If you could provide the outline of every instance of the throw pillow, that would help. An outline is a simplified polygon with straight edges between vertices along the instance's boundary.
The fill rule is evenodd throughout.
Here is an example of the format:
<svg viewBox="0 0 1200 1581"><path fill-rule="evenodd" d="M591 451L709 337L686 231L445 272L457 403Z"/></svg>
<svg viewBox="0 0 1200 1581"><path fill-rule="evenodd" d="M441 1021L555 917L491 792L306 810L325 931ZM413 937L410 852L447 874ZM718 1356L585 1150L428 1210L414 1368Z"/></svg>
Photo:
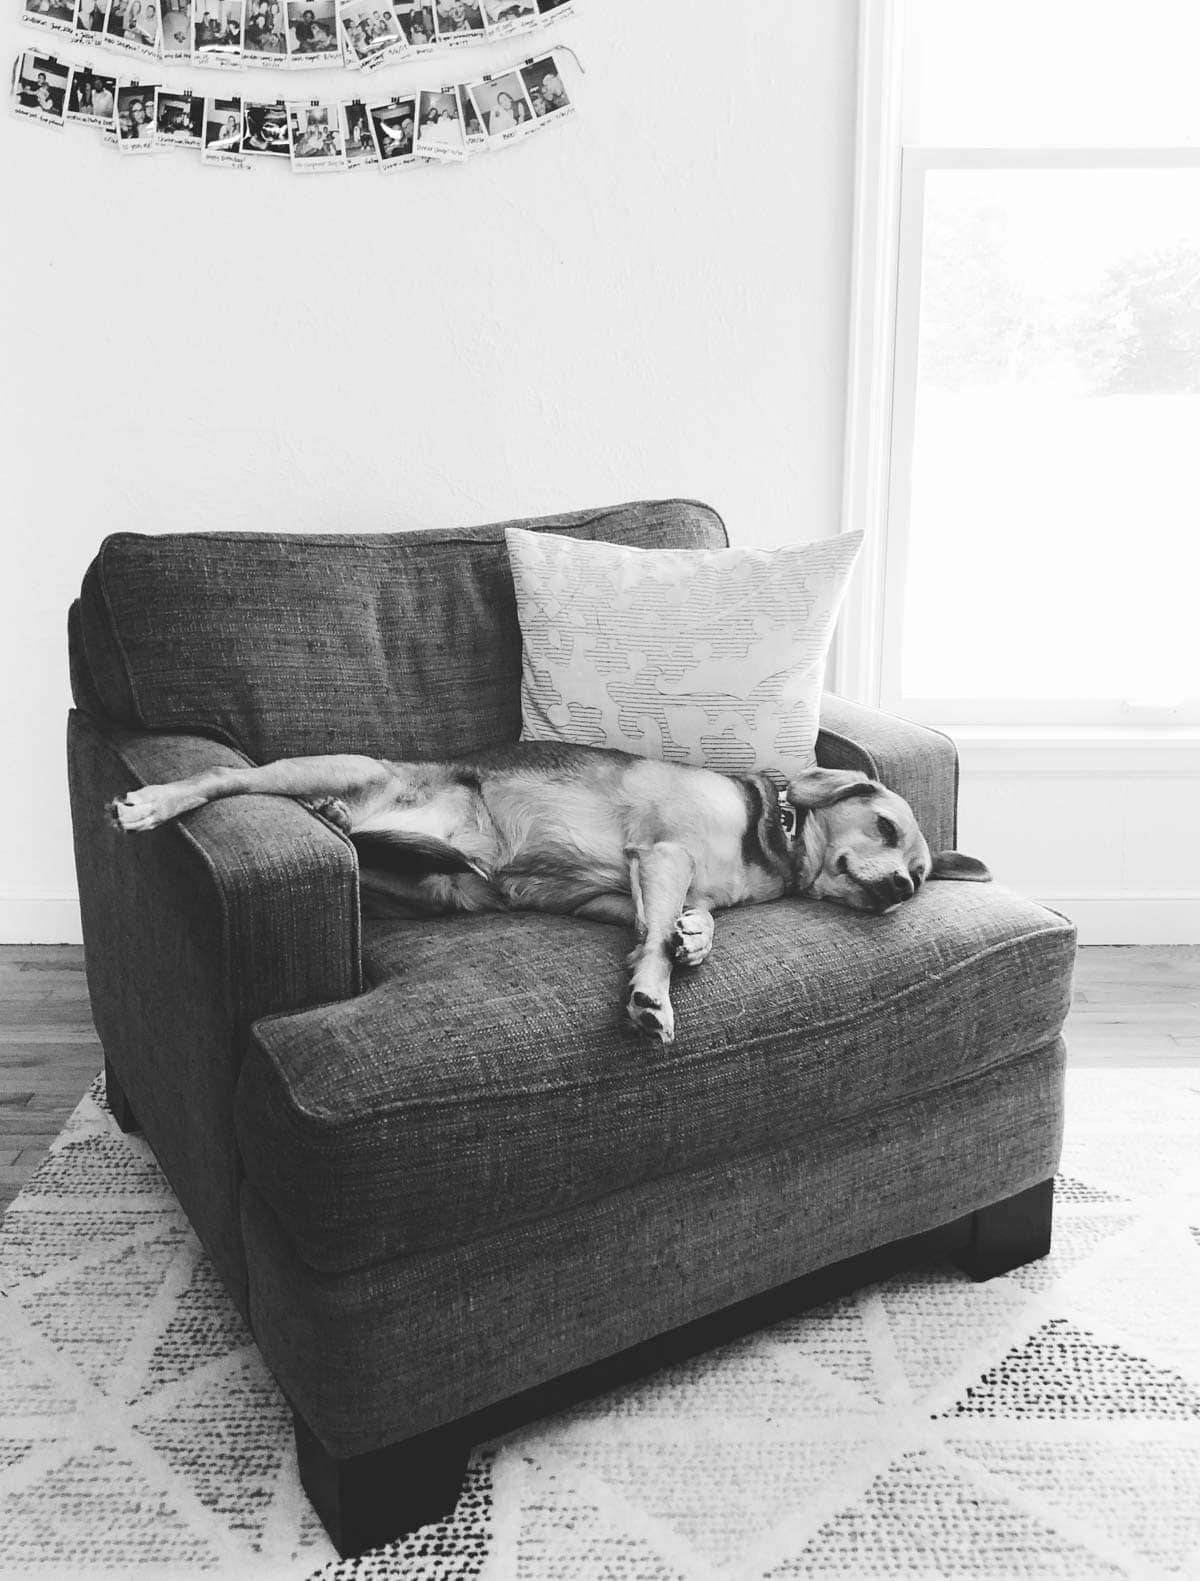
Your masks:
<svg viewBox="0 0 1200 1581"><path fill-rule="evenodd" d="M506 532L522 636L522 739L592 745L734 773L776 767L789 775L812 767L825 663L836 619L863 536L858 532L782 549L649 550L509 528Z"/></svg>

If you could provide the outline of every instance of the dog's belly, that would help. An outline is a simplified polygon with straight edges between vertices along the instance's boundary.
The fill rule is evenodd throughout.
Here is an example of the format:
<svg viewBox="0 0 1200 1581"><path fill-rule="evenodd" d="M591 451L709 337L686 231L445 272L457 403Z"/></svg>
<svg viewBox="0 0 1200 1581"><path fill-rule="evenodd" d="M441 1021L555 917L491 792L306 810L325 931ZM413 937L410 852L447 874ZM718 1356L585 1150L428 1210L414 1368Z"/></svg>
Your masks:
<svg viewBox="0 0 1200 1581"><path fill-rule="evenodd" d="M487 807L501 841L494 877L514 905L557 910L570 909L599 894L630 892L625 827L612 799L584 783L540 782L531 779L507 783L488 783L484 793Z"/></svg>

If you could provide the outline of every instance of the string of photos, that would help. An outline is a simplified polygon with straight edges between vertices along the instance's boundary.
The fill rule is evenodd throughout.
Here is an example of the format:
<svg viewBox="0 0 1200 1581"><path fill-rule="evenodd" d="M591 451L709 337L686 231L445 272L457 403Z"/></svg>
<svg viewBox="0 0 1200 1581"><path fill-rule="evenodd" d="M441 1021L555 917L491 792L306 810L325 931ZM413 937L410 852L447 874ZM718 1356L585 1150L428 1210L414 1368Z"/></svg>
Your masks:
<svg viewBox="0 0 1200 1581"><path fill-rule="evenodd" d="M437 50L511 38L573 15L576 0L327 0L24 0L23 21L44 30L145 58L207 66L309 69L347 66L371 72L386 63L422 58Z"/></svg>
<svg viewBox="0 0 1200 1581"><path fill-rule="evenodd" d="M253 100L223 92L194 96L190 91L131 81L29 50L16 59L12 95L16 114L59 129L69 121L94 126L123 154L140 155L171 148L198 150L204 163L248 168L258 161L287 160L297 172L348 171L372 168L390 172L417 164L454 162L520 141L575 114L558 50L552 50L505 71L470 81L414 90L378 101L317 99L302 102Z"/></svg>

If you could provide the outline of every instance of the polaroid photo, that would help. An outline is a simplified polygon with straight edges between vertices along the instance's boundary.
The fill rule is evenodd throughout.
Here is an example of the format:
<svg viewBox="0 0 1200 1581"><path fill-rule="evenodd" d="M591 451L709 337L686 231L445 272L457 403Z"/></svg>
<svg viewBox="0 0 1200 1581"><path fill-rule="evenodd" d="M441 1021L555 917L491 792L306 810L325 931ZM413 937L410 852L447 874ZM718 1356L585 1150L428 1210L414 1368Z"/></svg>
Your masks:
<svg viewBox="0 0 1200 1581"><path fill-rule="evenodd" d="M538 5L539 17L551 21L565 20L573 15L576 9L575 0L537 0Z"/></svg>
<svg viewBox="0 0 1200 1581"><path fill-rule="evenodd" d="M489 147L496 147L518 140L528 133L534 122L534 113L519 72L513 71L502 76L469 85L468 90L487 135Z"/></svg>
<svg viewBox="0 0 1200 1581"><path fill-rule="evenodd" d="M121 82L118 86L116 100L116 122L118 147L122 153L147 154L155 150L157 130L156 86Z"/></svg>
<svg viewBox="0 0 1200 1581"><path fill-rule="evenodd" d="M149 57L158 56L160 33L159 0L109 0L103 31L105 43L123 51Z"/></svg>
<svg viewBox="0 0 1200 1581"><path fill-rule="evenodd" d="M335 0L285 0L288 61L294 67L321 67L341 64L341 44L339 38Z"/></svg>
<svg viewBox="0 0 1200 1581"><path fill-rule="evenodd" d="M65 125L72 70L70 66L49 55L28 51L19 56L14 72L12 94L15 114L60 129Z"/></svg>
<svg viewBox="0 0 1200 1581"><path fill-rule="evenodd" d="M91 66L77 67L73 70L67 109L67 120L108 128L114 126L117 84L115 76L98 74Z"/></svg>
<svg viewBox="0 0 1200 1581"><path fill-rule="evenodd" d="M385 174L410 166L415 160L416 99L410 96L391 100L368 108L368 116L378 158Z"/></svg>
<svg viewBox="0 0 1200 1581"><path fill-rule="evenodd" d="M243 152L247 155L291 159L291 146L287 106L283 101L265 102L246 101L244 105L244 127Z"/></svg>
<svg viewBox="0 0 1200 1581"><path fill-rule="evenodd" d="M192 60L197 65L228 66L241 62L244 6L243 0L192 0Z"/></svg>
<svg viewBox="0 0 1200 1581"><path fill-rule="evenodd" d="M76 31L76 11L75 0L25 0L22 16L24 22L43 30L69 35Z"/></svg>
<svg viewBox="0 0 1200 1581"><path fill-rule="evenodd" d="M563 73L554 55L550 54L533 60L519 68L519 75L523 83L533 111L535 128L556 120L563 119L575 113L575 107L566 91Z"/></svg>
<svg viewBox="0 0 1200 1581"><path fill-rule="evenodd" d="M290 125L292 170L301 173L343 171L346 167L346 157L339 103L327 101L311 101L307 103L289 103L287 107Z"/></svg>
<svg viewBox="0 0 1200 1581"><path fill-rule="evenodd" d="M163 59L169 61L190 61L192 57L192 24L190 0L159 0L160 28L160 52ZM81 6L87 4L89 0L80 0Z"/></svg>
<svg viewBox="0 0 1200 1581"><path fill-rule="evenodd" d="M440 45L455 46L480 42L486 39L487 35L481 0L433 0L433 7L436 40Z"/></svg>
<svg viewBox="0 0 1200 1581"><path fill-rule="evenodd" d="M75 31L77 35L102 35L107 17L107 0L76 0L75 19Z"/></svg>
<svg viewBox="0 0 1200 1581"><path fill-rule="evenodd" d="M388 59L394 60L409 53L409 47L396 15L386 0L341 0L339 15L347 60L370 72Z"/></svg>
<svg viewBox="0 0 1200 1581"><path fill-rule="evenodd" d="M204 101L203 141L201 155L205 163L229 166L242 169L250 168L243 151L243 115L241 99L236 97L206 97Z"/></svg>
<svg viewBox="0 0 1200 1581"><path fill-rule="evenodd" d="M499 39L530 30L538 25L540 20L536 0L482 0L482 8L489 37Z"/></svg>
<svg viewBox="0 0 1200 1581"><path fill-rule="evenodd" d="M416 150L418 157L440 162L456 162L466 159L466 147L462 122L460 118L457 87L451 86L436 90L421 90L418 96L418 108Z"/></svg>
<svg viewBox="0 0 1200 1581"><path fill-rule="evenodd" d="M282 0L246 0L243 34L242 59L245 64L270 68L282 68L288 64L287 23Z"/></svg>
<svg viewBox="0 0 1200 1581"><path fill-rule="evenodd" d="M488 140L486 131L466 86L461 84L457 89L460 117L468 156L487 150Z"/></svg>
<svg viewBox="0 0 1200 1581"><path fill-rule="evenodd" d="M346 168L352 172L379 167L379 153L372 133L369 115L366 105L357 100L341 105L343 139L346 156Z"/></svg>
<svg viewBox="0 0 1200 1581"><path fill-rule="evenodd" d="M436 45L436 33L432 6L417 0L392 0L392 9L408 46L410 54L421 55L430 53Z"/></svg>
<svg viewBox="0 0 1200 1581"><path fill-rule="evenodd" d="M126 16L124 44L126 48L144 56L158 57L161 45L161 8L159 0L129 0Z"/></svg>
<svg viewBox="0 0 1200 1581"><path fill-rule="evenodd" d="M197 148L202 146L204 123L204 100L186 91L160 88L158 92L156 120L158 146Z"/></svg>

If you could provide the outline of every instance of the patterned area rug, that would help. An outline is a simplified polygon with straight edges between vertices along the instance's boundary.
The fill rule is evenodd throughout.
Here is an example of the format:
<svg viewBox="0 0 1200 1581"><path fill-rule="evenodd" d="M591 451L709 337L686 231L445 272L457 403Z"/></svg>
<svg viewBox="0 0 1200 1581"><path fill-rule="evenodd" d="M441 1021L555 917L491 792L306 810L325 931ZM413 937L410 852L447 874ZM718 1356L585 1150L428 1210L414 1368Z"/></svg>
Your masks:
<svg viewBox="0 0 1200 1581"><path fill-rule="evenodd" d="M1068 1144L1058 1191L1054 1253L1047 1260L980 1287L940 1264L891 1280L478 1450L455 1518L359 1561L339 1561L299 1489L286 1409L142 1142L115 1129L98 1081L0 1228L0 1577L319 1577L321 1581L783 1581L788 1578L1200 1577L1200 1073L1155 1070L1137 1074L1086 1071L1070 1076Z"/></svg>

